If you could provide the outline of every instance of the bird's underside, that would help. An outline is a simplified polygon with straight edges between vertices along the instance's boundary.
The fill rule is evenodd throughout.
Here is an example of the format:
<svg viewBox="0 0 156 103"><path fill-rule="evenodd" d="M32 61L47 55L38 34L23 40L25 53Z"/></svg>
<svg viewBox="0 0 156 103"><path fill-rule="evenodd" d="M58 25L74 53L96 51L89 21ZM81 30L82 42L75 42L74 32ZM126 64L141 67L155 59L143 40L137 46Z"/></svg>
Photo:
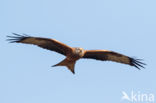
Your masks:
<svg viewBox="0 0 156 103"><path fill-rule="evenodd" d="M133 66L139 69L139 71L141 66L143 69L145 64L141 62L141 59L137 59L126 56L112 51L104 50L85 50L82 48L73 48L62 43L54 39L43 38L39 37L33 37L26 35L21 35L13 33L15 35L13 36L7 36L8 38L7 40L11 42L9 43L18 43L33 44L45 49L47 49L53 51L54 51L63 55L67 57L64 60L57 64L52 67L59 66L66 66L72 73L76 73L74 71L75 64L77 60L83 58L90 59L94 59L104 61L112 61L124 64L129 64L127 65Z"/></svg>

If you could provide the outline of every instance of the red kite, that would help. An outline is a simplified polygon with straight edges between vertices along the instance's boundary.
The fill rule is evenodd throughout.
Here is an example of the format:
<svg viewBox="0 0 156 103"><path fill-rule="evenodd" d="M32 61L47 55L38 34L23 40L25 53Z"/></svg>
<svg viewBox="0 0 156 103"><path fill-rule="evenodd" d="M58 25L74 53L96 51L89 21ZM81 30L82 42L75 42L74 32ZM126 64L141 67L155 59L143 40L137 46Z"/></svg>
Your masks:
<svg viewBox="0 0 156 103"><path fill-rule="evenodd" d="M144 66L145 64L139 61L142 59L136 59L117 53L112 51L106 50L85 50L82 48L77 48L79 47L73 48L62 43L54 39L43 38L39 37L33 37L26 35L21 35L13 33L15 35L13 36L6 36L10 38L8 40L12 43L16 42L17 43L33 44L38 46L42 48L57 52L67 57L62 61L59 63L55 65L53 65L53 67L58 66L66 66L72 73L76 73L74 71L75 62L81 58L93 59L105 61L112 61L120 63L127 64L131 66L133 66L139 69L140 69L140 67L144 68L143 64Z"/></svg>

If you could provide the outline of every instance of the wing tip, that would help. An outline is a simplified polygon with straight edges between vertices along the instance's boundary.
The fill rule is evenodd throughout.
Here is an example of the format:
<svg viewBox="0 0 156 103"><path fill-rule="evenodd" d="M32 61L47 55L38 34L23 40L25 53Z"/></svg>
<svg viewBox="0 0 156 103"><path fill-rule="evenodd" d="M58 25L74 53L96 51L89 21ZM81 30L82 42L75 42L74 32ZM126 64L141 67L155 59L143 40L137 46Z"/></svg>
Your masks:
<svg viewBox="0 0 156 103"><path fill-rule="evenodd" d="M146 64L140 61L143 59L140 59L130 58L130 65L135 67L139 70L141 70L141 68L145 68L144 69L146 68L144 67Z"/></svg>
<svg viewBox="0 0 156 103"><path fill-rule="evenodd" d="M10 42L8 43L17 43L29 37L31 37L25 34L21 35L16 33L11 33L14 35L12 36L5 36L9 39L5 39Z"/></svg>

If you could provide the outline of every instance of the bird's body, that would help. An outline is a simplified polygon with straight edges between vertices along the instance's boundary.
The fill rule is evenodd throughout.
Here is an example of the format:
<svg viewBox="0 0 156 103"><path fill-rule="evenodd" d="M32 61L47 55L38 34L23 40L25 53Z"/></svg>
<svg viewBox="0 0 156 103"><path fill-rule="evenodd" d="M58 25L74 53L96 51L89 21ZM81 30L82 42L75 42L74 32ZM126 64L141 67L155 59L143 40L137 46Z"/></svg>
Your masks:
<svg viewBox="0 0 156 103"><path fill-rule="evenodd" d="M52 67L59 66L65 66L70 69L73 73L75 73L74 68L76 61L83 57L85 53L85 50L82 48L77 48L79 47L75 48L72 48L71 52L67 55L66 54L66 58L64 60L57 64Z"/></svg>
<svg viewBox="0 0 156 103"><path fill-rule="evenodd" d="M82 48L78 48L80 47L73 48L62 43L54 39L43 38L39 37L33 37L26 35L21 36L23 35L16 34L14 33L15 36L7 36L11 39L7 39L12 43L16 42L19 43L32 44L36 45L45 49L51 50L59 53L67 57L64 60L57 64L52 67L59 66L66 66L72 73L76 73L74 72L74 68L76 61L82 58L93 59L105 61L114 61L120 63L127 64L133 66L134 66L139 69L141 69L138 67L142 67L145 68L141 65L145 65L144 63L140 62L140 59L136 59L117 53L112 51L106 50L85 50Z"/></svg>
<svg viewBox="0 0 156 103"><path fill-rule="evenodd" d="M72 59L78 60L79 59L83 57L85 53L85 50L83 48L75 47L77 48L72 48L71 54L70 52L67 56L67 58Z"/></svg>

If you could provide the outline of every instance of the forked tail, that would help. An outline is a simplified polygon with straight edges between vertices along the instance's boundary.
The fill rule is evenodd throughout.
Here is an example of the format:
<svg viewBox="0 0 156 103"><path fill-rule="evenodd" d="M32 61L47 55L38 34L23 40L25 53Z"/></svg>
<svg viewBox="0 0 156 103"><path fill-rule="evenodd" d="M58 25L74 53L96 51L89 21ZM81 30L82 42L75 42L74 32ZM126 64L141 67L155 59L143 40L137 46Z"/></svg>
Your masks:
<svg viewBox="0 0 156 103"><path fill-rule="evenodd" d="M59 63L55 65L51 66L53 67L58 66L66 66L74 75L75 73L74 69L76 61L74 61L68 60L67 58L65 59Z"/></svg>

